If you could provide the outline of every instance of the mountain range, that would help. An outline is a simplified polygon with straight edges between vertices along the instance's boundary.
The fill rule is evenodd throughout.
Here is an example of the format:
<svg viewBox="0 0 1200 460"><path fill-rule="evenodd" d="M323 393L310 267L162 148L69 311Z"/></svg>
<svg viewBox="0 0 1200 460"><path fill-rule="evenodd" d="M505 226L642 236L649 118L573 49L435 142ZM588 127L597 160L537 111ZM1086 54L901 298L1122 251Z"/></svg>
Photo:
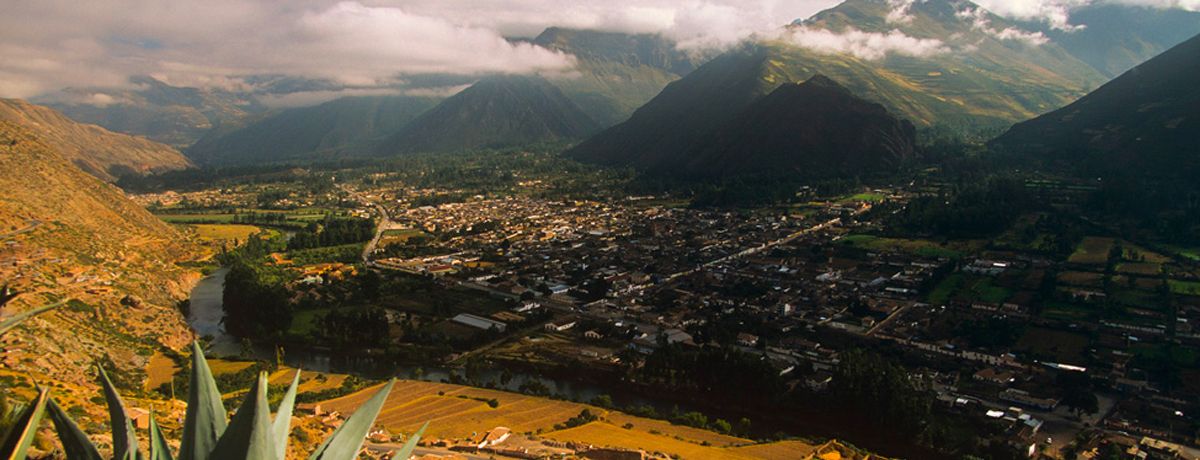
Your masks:
<svg viewBox="0 0 1200 460"><path fill-rule="evenodd" d="M782 84L769 94L755 101L729 121L696 141L682 157L668 159L651 167L654 171L680 173L702 177L752 175L782 175L794 178L831 177L840 174L852 175L890 169L917 156L915 127L907 121L895 118L881 105L865 101L827 77L817 75L800 84Z"/></svg>
<svg viewBox="0 0 1200 460"><path fill-rule="evenodd" d="M525 76L501 76L486 78L444 101L418 117L380 145L379 152L385 154L420 152L442 152L468 149L506 147L533 144L541 142L558 142L580 139L596 131L599 126L560 90L545 79Z"/></svg>
<svg viewBox="0 0 1200 460"><path fill-rule="evenodd" d="M65 159L96 177L108 181L113 181L123 174L142 174L189 168L193 164L181 153L172 147L142 138L110 131L95 125L79 123L50 108L15 99L0 99L0 119L37 133L40 139Z"/></svg>
<svg viewBox="0 0 1200 460"><path fill-rule="evenodd" d="M310 159L334 156L370 154L378 143L401 129L418 116L434 106L440 99L432 97L398 96L371 96L339 98L316 106L287 109L270 115L247 121L243 126L231 126L227 129L215 129L186 149L187 156L202 164L221 164L280 161L292 159Z"/></svg>

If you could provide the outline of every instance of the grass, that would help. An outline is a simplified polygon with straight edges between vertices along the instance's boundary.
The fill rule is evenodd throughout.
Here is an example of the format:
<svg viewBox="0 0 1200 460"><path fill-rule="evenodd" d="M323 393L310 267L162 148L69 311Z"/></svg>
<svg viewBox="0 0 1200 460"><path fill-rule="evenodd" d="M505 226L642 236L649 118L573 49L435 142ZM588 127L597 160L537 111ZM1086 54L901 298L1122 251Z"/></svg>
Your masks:
<svg viewBox="0 0 1200 460"><path fill-rule="evenodd" d="M1115 270L1120 273L1148 276L1152 276L1160 274L1162 267L1159 263L1137 262L1125 262L1118 264L1115 268Z"/></svg>
<svg viewBox="0 0 1200 460"><path fill-rule="evenodd" d="M246 241L253 235L261 231L261 228L252 225L234 224L194 224L189 226L194 229L197 235L201 240L217 242L222 241Z"/></svg>
<svg viewBox="0 0 1200 460"><path fill-rule="evenodd" d="M953 300L959 300L969 302L978 301L992 303L1000 303L1012 296L1012 291L1004 287L995 285L993 280L988 277L976 277L957 273L949 276L935 287L928 297L930 303L936 305L943 305Z"/></svg>
<svg viewBox="0 0 1200 460"><path fill-rule="evenodd" d="M926 257L942 257L956 259L963 257L965 250L969 250L978 243L972 242L964 242L945 245L926 240L890 238L860 234L843 236L838 242L845 245L867 250L884 252L891 251L908 253Z"/></svg>
<svg viewBox="0 0 1200 460"><path fill-rule="evenodd" d="M157 388L163 384L171 381L179 369L173 360L160 352L156 352L151 357L146 368L147 379L143 388L150 390Z"/></svg>
<svg viewBox="0 0 1200 460"><path fill-rule="evenodd" d="M1196 296L1200 296L1200 282L1193 281L1169 280L1168 285L1172 293L1180 295Z"/></svg>
<svg viewBox="0 0 1200 460"><path fill-rule="evenodd" d="M1098 265L1102 266L1107 264L1111 250L1116 241L1112 238L1096 237L1089 236L1082 240L1068 259L1068 262L1077 264L1088 265Z"/></svg>
<svg viewBox="0 0 1200 460"><path fill-rule="evenodd" d="M850 195L840 198L836 202L840 204L844 204L862 202L876 203L884 201L887 197L885 195L877 193L857 193L859 194Z"/></svg>

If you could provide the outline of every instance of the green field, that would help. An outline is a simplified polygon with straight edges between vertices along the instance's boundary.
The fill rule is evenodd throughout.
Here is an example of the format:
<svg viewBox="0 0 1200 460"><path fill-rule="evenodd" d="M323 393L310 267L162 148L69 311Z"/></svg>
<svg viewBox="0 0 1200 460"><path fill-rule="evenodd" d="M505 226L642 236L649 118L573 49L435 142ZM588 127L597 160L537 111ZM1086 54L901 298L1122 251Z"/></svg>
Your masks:
<svg viewBox="0 0 1200 460"><path fill-rule="evenodd" d="M857 234L844 236L837 241L841 244L866 250L886 252L890 251L910 253L926 257L942 257L956 259L964 257L964 251L968 251L973 249L974 242L964 242L945 245L926 240L905 239L881 237L872 235Z"/></svg>
<svg viewBox="0 0 1200 460"><path fill-rule="evenodd" d="M312 335L317 327L320 317L335 309L333 308L320 308L316 309L299 310L294 312L291 326L287 332L291 335L305 337ZM341 307L336 309L345 312L355 312L365 310L372 307L364 306L358 306L354 307Z"/></svg>
<svg viewBox="0 0 1200 460"><path fill-rule="evenodd" d="M1193 281L1169 280L1168 284L1172 293L1181 295L1200 296L1200 282Z"/></svg>
<svg viewBox="0 0 1200 460"><path fill-rule="evenodd" d="M958 300L968 302L980 301L990 303L1000 303L1012 296L1012 292L1008 289L994 284L993 279L988 277L976 277L957 273L949 276L935 287L928 297L930 303L936 305L943 305L952 300Z"/></svg>
<svg viewBox="0 0 1200 460"><path fill-rule="evenodd" d="M836 202L840 204L845 204L861 202L877 203L885 200L886 196L879 193L857 193L859 194L849 195L838 199Z"/></svg>

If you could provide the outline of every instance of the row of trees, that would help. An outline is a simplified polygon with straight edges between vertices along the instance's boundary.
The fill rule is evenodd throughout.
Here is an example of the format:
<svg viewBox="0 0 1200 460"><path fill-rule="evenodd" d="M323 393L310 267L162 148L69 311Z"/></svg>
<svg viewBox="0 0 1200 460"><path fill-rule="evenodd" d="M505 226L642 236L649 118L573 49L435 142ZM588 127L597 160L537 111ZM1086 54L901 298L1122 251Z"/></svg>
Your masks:
<svg viewBox="0 0 1200 460"><path fill-rule="evenodd" d="M367 241L374 237L375 229L374 220L353 218L337 218L327 215L322 221L311 223L301 231L297 232L288 242L288 250L295 250L342 245Z"/></svg>

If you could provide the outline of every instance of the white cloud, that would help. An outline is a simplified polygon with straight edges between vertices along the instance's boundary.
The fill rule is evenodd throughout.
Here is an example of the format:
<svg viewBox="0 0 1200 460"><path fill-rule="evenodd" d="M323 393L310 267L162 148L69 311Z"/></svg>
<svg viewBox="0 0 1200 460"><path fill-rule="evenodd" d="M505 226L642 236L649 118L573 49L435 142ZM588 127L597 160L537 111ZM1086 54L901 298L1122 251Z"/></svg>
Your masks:
<svg viewBox="0 0 1200 460"><path fill-rule="evenodd" d="M910 10L916 0L886 0L891 9L885 18L886 23L899 24L906 24L911 23L913 19Z"/></svg>
<svg viewBox="0 0 1200 460"><path fill-rule="evenodd" d="M950 52L949 48L941 40L916 38L895 30L884 33L866 32L851 28L838 32L834 32L827 29L799 26L791 28L784 37L796 45L824 53L846 53L862 59L876 60L892 54L916 57L925 57Z"/></svg>
<svg viewBox="0 0 1200 460"><path fill-rule="evenodd" d="M1049 38L1041 32L1026 31L1012 26L1001 29L994 28L989 17L990 13L982 8L969 6L955 13L958 17L972 22L972 28L987 34L1000 40L1021 42L1031 46L1039 46L1049 42Z"/></svg>

